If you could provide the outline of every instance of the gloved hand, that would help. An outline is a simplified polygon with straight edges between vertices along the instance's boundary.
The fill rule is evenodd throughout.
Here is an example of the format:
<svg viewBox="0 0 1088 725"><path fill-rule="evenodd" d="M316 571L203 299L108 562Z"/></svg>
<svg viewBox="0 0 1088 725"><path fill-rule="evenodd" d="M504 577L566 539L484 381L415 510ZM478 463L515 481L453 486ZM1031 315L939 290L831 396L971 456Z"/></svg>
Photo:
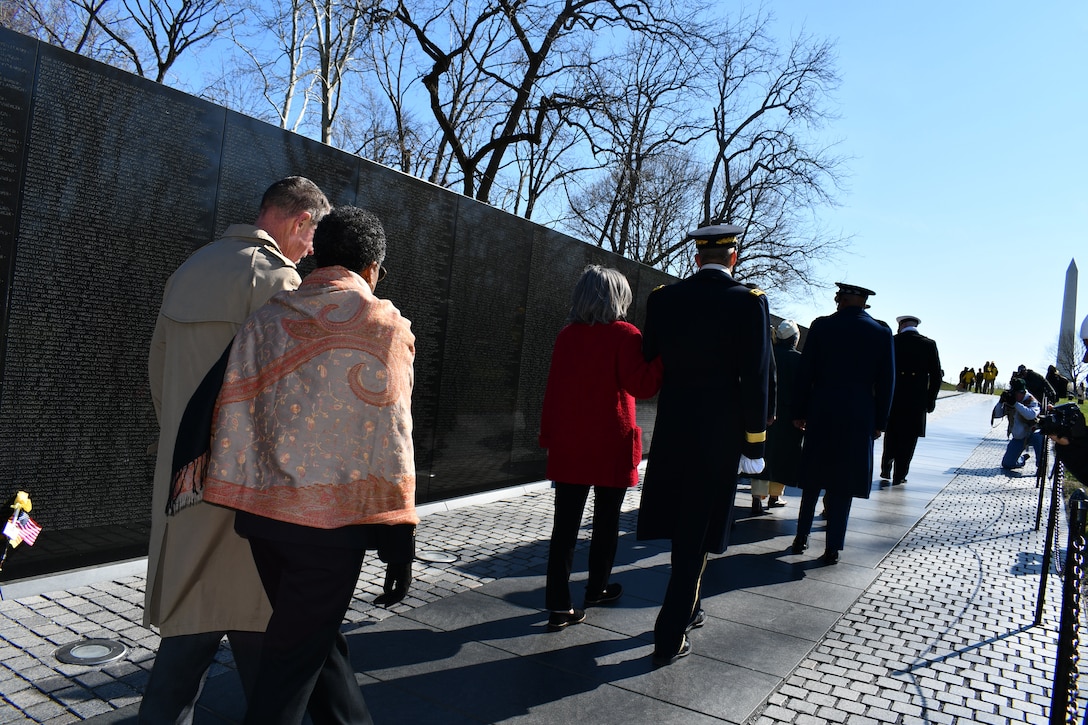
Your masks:
<svg viewBox="0 0 1088 725"><path fill-rule="evenodd" d="M764 458L751 459L744 455L742 455L740 459L739 470L738 472L742 474L756 474L762 472L765 466Z"/></svg>
<svg viewBox="0 0 1088 725"><path fill-rule="evenodd" d="M388 608L391 605L401 601L405 596L412 581L412 562L402 564L388 564L385 581L383 587L384 593L375 598L374 604Z"/></svg>

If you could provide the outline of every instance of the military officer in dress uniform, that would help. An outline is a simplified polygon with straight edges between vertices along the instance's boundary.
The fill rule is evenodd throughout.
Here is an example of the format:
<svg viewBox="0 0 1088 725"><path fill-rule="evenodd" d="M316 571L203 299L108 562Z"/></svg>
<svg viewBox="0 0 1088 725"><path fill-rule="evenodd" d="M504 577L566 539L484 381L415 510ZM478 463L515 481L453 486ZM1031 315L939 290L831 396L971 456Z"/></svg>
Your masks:
<svg viewBox="0 0 1088 725"><path fill-rule="evenodd" d="M655 648L653 659L655 666L669 664L691 652L686 632L706 622L700 604L699 588L708 553L723 553L727 545L739 463L747 474L761 471L767 412L767 387L771 352L768 308L765 295L734 280L731 273L737 261L739 226L724 224L699 228L688 235L695 241L698 272L685 280L656 289L648 298L643 345L643 356L649 361L660 355L664 369L652 442L644 481L636 538L672 540L672 571L654 633Z"/></svg>
<svg viewBox="0 0 1088 725"><path fill-rule="evenodd" d="M818 318L811 324L803 351L794 397L794 425L805 432L801 466L800 485L803 490L795 539L790 549L799 555L807 548L809 535L821 489L826 490L825 503L827 524L825 550L820 560L826 564L835 564L842 549L853 496L868 499L873 476L873 442L887 427L894 386L894 355L891 328L873 319L865 310L867 298L875 293L867 288L837 282L839 290L835 298L838 308L834 314Z"/></svg>
<svg viewBox="0 0 1088 725"><path fill-rule="evenodd" d="M894 337L894 358L896 374L892 406L884 441L880 470L880 479L890 479L894 486L905 482L918 439L925 436L926 415L934 410L942 378L942 374L937 345L933 340L919 333L920 318L905 314L897 318L899 332Z"/></svg>

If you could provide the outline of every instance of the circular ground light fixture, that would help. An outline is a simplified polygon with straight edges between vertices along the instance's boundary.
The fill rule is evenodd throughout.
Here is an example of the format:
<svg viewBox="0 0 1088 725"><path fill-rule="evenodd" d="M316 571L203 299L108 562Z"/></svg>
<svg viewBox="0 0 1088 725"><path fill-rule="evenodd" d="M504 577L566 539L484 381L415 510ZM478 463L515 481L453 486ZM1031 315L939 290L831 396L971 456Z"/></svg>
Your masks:
<svg viewBox="0 0 1088 725"><path fill-rule="evenodd" d="M451 563L458 560L458 556L449 552L434 550L425 550L417 553L416 558L421 561L431 563Z"/></svg>
<svg viewBox="0 0 1088 725"><path fill-rule="evenodd" d="M127 647L123 644L112 640L102 639L87 639L65 645L57 649L54 654L55 658L62 663L89 666L107 663L121 658L128 652Z"/></svg>

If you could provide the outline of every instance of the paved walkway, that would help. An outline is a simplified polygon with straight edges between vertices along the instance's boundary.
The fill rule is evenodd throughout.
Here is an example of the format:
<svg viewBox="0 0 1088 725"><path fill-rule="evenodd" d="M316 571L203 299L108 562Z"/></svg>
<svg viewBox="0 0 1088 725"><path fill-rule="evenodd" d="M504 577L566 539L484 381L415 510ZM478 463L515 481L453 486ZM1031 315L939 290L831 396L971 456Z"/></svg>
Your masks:
<svg viewBox="0 0 1088 725"><path fill-rule="evenodd" d="M418 536L420 553L448 555L452 563L418 563L410 597L389 611L371 606L384 575L375 557L364 568L346 627L360 684L378 724L558 723L577 720L596 723L794 723L1047 723L1060 597L1060 579L1050 576L1043 625L1033 628L1044 536L1034 529L1037 496L1033 477L1008 477L997 468L1005 440L1002 428L989 429L991 397L966 394L941 398L904 486L874 485L872 497L855 503L841 562L828 568L815 561L823 547L820 519L805 556L790 555L799 491L788 490L789 507L751 517L747 492L739 493L734 546L707 566L704 605L711 619L692 635L693 655L666 668L651 668L652 627L668 576L668 550L634 540L638 491L627 497L615 578L626 591L616 607L591 609L586 623L558 633L546 633L542 586L553 495L546 484L426 508ZM8 585L0 591L0 722L133 722L158 638L140 626L144 563L134 562L57 579ZM201 701L198 723L237 722L244 708L228 648L224 646ZM130 648L120 661L96 667L58 664L55 648L85 637L118 639ZM575 563L577 582L584 578L585 546Z"/></svg>

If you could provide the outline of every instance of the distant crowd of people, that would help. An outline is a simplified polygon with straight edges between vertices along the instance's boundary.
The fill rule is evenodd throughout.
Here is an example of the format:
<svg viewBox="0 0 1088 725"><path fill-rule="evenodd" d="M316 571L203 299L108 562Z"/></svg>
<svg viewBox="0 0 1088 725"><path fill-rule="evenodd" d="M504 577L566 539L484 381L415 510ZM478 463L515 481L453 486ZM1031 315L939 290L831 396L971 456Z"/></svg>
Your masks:
<svg viewBox="0 0 1088 725"><path fill-rule="evenodd" d="M966 366L960 371L956 390L986 394L995 394L995 382L998 376L998 367L992 362L988 361L977 370ZM1073 381L1060 373L1055 365L1050 365L1045 376L1039 376L1058 399L1065 398L1083 403L1085 398L1085 380ZM1005 389L1010 389L1012 379L1039 375L1021 364L1010 379Z"/></svg>
<svg viewBox="0 0 1088 725"><path fill-rule="evenodd" d="M975 368L964 367L959 374L957 389L961 391L989 394L994 393L996 380L999 372L997 366L992 362L988 361L976 371Z"/></svg>

